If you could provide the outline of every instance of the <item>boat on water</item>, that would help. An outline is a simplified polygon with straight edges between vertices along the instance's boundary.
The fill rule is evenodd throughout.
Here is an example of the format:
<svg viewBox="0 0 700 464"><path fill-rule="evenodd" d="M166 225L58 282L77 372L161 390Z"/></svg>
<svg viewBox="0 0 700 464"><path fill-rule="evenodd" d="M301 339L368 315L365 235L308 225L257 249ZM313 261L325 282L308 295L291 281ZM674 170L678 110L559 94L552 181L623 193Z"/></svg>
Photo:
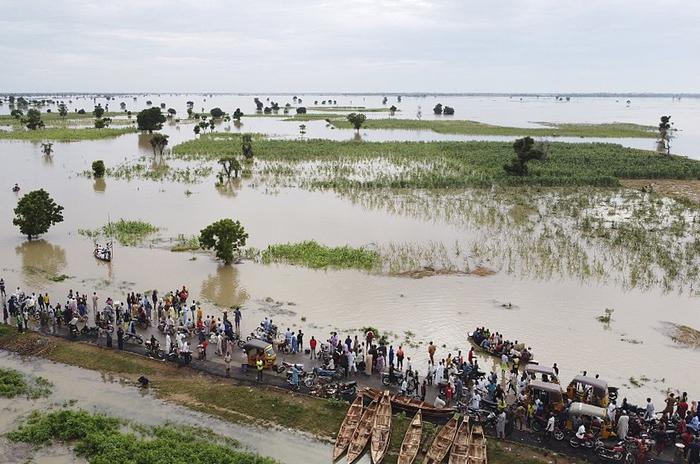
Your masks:
<svg viewBox="0 0 700 464"><path fill-rule="evenodd" d="M538 365L539 363L533 359L532 352L525 348L522 350L512 350L508 355L509 361L514 362L516 359L519 362L521 369L528 365ZM476 351L496 357L501 358L502 353L492 349L488 349L482 346L479 339L474 336L474 332L470 332L468 335L468 340Z"/></svg>
<svg viewBox="0 0 700 464"><path fill-rule="evenodd" d="M486 439L482 427L479 425L473 425L469 438L468 464L487 464L487 458Z"/></svg>
<svg viewBox="0 0 700 464"><path fill-rule="evenodd" d="M417 399L393 393L390 397L393 409L396 411L403 412L414 415L421 410L423 419L431 419L440 422L445 422L457 412L454 408L437 408L431 404ZM367 397L373 399L377 399L381 397L383 391L367 387L361 391Z"/></svg>
<svg viewBox="0 0 700 464"><path fill-rule="evenodd" d="M413 464L419 451L422 434L422 411L419 409L412 420L404 436L399 452L397 464Z"/></svg>
<svg viewBox="0 0 700 464"><path fill-rule="evenodd" d="M339 429L334 447L333 456L334 461L338 459L347 449L350 443L353 434L362 417L364 411L364 407L363 403L364 399L361 395L358 395L348 410Z"/></svg>
<svg viewBox="0 0 700 464"><path fill-rule="evenodd" d="M374 423L374 417L379 404L379 399L374 399L365 410L352 436L348 447L347 458L348 464L352 464L362 455L369 440L372 434L372 430Z"/></svg>
<svg viewBox="0 0 700 464"><path fill-rule="evenodd" d="M427 452L423 464L438 464L442 462L449 451L454 439L458 425L456 414L448 423L440 429Z"/></svg>
<svg viewBox="0 0 700 464"><path fill-rule="evenodd" d="M110 240L105 247L96 243L93 253L94 257L99 260L106 262L111 262L113 255L113 245Z"/></svg>
<svg viewBox="0 0 700 464"><path fill-rule="evenodd" d="M384 391L378 405L377 410L374 416L374 422L372 430L371 443L371 456L373 464L378 464L383 460L389 445L391 431L392 409L389 391Z"/></svg>
<svg viewBox="0 0 700 464"><path fill-rule="evenodd" d="M470 437L469 422L469 416L463 416L463 418L456 433L450 452L448 464L467 464L468 460L469 442Z"/></svg>

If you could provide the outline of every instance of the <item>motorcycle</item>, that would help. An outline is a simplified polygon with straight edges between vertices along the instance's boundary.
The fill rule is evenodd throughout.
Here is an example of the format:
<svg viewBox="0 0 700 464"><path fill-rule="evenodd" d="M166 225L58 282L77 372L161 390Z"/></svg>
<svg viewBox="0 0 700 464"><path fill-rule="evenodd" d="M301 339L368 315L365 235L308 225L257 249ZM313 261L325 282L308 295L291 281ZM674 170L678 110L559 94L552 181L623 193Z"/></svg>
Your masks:
<svg viewBox="0 0 700 464"><path fill-rule="evenodd" d="M394 372L393 375L387 372L383 373L381 380L383 385L388 386L393 385L391 384L400 386L404 380L404 376L402 372Z"/></svg>
<svg viewBox="0 0 700 464"><path fill-rule="evenodd" d="M548 420L549 419L539 416L533 416L532 427L533 431L538 432L545 432ZM558 441L562 441L565 437L565 432L559 428L558 424L555 420L554 430L552 434L553 438Z"/></svg>
<svg viewBox="0 0 700 464"><path fill-rule="evenodd" d="M595 448L595 452L598 457L604 460L615 462L627 462L631 459L632 455L627 449L625 441L621 441L610 447L605 445L601 443Z"/></svg>
<svg viewBox="0 0 700 464"><path fill-rule="evenodd" d="M581 448L593 449L602 446L604 446L603 443L590 433L586 433L582 438L578 438L575 434L570 440L570 445L574 448Z"/></svg>
<svg viewBox="0 0 700 464"><path fill-rule="evenodd" d="M72 323L69 323L69 334L71 338L77 338L80 332L76 324Z"/></svg>
<svg viewBox="0 0 700 464"><path fill-rule="evenodd" d="M134 333L126 331L125 333L124 331L124 341L135 342L133 343L143 344L144 342L143 338L141 335Z"/></svg>
<svg viewBox="0 0 700 464"><path fill-rule="evenodd" d="M303 363L291 363L283 361L280 365L277 366L277 372L280 373L284 372L286 370L292 369L292 367L296 367L299 371L300 375L305 372Z"/></svg>
<svg viewBox="0 0 700 464"><path fill-rule="evenodd" d="M157 341L155 345L148 339L145 343L145 347L146 351L145 352L146 356L156 359L161 360L165 358L165 351L161 349Z"/></svg>

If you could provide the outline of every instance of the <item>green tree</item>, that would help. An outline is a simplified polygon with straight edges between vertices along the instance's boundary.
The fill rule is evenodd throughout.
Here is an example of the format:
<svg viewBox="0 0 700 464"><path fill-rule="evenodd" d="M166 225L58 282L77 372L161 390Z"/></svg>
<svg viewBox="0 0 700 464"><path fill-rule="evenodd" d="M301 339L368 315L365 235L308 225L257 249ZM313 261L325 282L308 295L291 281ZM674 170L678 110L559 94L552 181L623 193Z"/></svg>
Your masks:
<svg viewBox="0 0 700 464"><path fill-rule="evenodd" d="M233 114L233 119L239 121L243 115L243 112L239 109L241 108L236 108L236 109Z"/></svg>
<svg viewBox="0 0 700 464"><path fill-rule="evenodd" d="M105 111L105 110L102 106L98 104L98 105L94 107L93 114L95 118L100 119L104 115Z"/></svg>
<svg viewBox="0 0 700 464"><path fill-rule="evenodd" d="M101 178L104 176L105 172L105 166L103 160L95 160L97 161L93 161L92 166L93 176L96 178Z"/></svg>
<svg viewBox="0 0 700 464"><path fill-rule="evenodd" d="M16 119L19 119L23 116L23 112L21 110L17 109L13 109L10 114L10 115Z"/></svg>
<svg viewBox="0 0 700 464"><path fill-rule="evenodd" d="M64 103L60 103L62 104L59 104L58 109L59 115L64 118L66 115L67 117L68 111L67 107Z"/></svg>
<svg viewBox="0 0 700 464"><path fill-rule="evenodd" d="M302 106L303 107L300 107L296 108L296 114L306 114L307 112L307 108Z"/></svg>
<svg viewBox="0 0 700 464"><path fill-rule="evenodd" d="M221 164L224 173L229 180L232 177L238 177L238 174L242 169L241 165L237 159L232 156L218 159L218 163Z"/></svg>
<svg viewBox="0 0 700 464"><path fill-rule="evenodd" d="M176 110L173 108L168 108L167 112L170 118L174 117L176 114Z"/></svg>
<svg viewBox="0 0 700 464"><path fill-rule="evenodd" d="M62 212L64 208L56 203L45 190L41 189L27 193L19 200L17 206L14 210L16 216L13 220L14 225L19 226L21 234L27 235L29 240L39 235L47 232L52 225L63 221L63 217Z"/></svg>
<svg viewBox="0 0 700 464"><path fill-rule="evenodd" d="M239 221L234 221L231 219L222 219L211 224L200 231L199 243L202 248L208 250L213 248L217 258L221 259L226 264L233 262L235 253L243 246L245 246L248 235Z"/></svg>
<svg viewBox="0 0 700 464"><path fill-rule="evenodd" d="M246 160L252 160L254 153L253 155L252 134L242 134L242 154Z"/></svg>
<svg viewBox="0 0 700 464"><path fill-rule="evenodd" d="M444 106L443 110L443 114L446 115L454 115L454 108L448 106Z"/></svg>
<svg viewBox="0 0 700 464"><path fill-rule="evenodd" d="M111 123L111 118L96 118L94 122L94 127L100 129L108 127Z"/></svg>
<svg viewBox="0 0 700 464"><path fill-rule="evenodd" d="M161 109L158 107L151 107L151 108L140 111L137 116L137 125L139 130L144 130L150 133L162 129L163 125L167 118L161 113Z"/></svg>
<svg viewBox="0 0 700 464"><path fill-rule="evenodd" d="M150 139L150 143L152 147L154 155L156 155L156 150L158 150L158 154L161 155L163 154L163 151L168 144L168 140L169 136L161 134L156 134Z"/></svg>
<svg viewBox="0 0 700 464"><path fill-rule="evenodd" d="M351 113L347 116L347 120L352 124L353 124L354 129L359 131L359 130L366 119L365 115L361 113Z"/></svg>
<svg viewBox="0 0 700 464"><path fill-rule="evenodd" d="M530 137L524 137L515 141L513 145L515 155L510 164L504 165L504 169L509 175L520 176L526 176L528 173L527 163L531 160L542 160L545 156L545 151L539 148L535 147L535 141Z"/></svg>
<svg viewBox="0 0 700 464"><path fill-rule="evenodd" d="M26 118L22 120L28 129L33 130L44 127L44 123L41 118L41 114L39 110L32 108L27 111Z"/></svg>
<svg viewBox="0 0 700 464"><path fill-rule="evenodd" d="M194 126L193 130L195 134L195 136L199 134L201 132L201 128L197 125L195 126Z"/></svg>
<svg viewBox="0 0 700 464"><path fill-rule="evenodd" d="M211 114L212 118L216 118L218 119L223 117L225 113L218 107L214 108L213 107L210 111L210 116Z"/></svg>
<svg viewBox="0 0 700 464"><path fill-rule="evenodd" d="M434 114L439 115L443 113L443 108L442 104L438 103L439 104L436 104L433 110L434 112Z"/></svg>

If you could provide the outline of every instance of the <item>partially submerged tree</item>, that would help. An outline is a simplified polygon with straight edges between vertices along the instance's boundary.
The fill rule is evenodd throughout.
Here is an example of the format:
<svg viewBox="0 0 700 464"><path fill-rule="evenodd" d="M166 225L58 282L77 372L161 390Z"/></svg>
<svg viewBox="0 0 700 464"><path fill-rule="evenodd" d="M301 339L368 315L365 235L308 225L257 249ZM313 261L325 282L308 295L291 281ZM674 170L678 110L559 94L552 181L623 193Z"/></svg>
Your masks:
<svg viewBox="0 0 700 464"><path fill-rule="evenodd" d="M166 118L161 112L160 108L156 107L151 108L140 111L137 116L137 124L139 130L145 130L150 133L162 129L163 124L166 120Z"/></svg>
<svg viewBox="0 0 700 464"><path fill-rule="evenodd" d="M63 221L62 212L64 208L56 203L45 190L40 189L28 193L19 200L17 206L14 210L16 216L13 220L13 224L19 227L22 234L27 236L29 240L39 235L47 232L52 225Z"/></svg>
<svg viewBox="0 0 700 464"><path fill-rule="evenodd" d="M392 105L389 109L390 115L394 115L398 108L394 105Z"/></svg>
<svg viewBox="0 0 700 464"><path fill-rule="evenodd" d="M158 155L162 155L165 148L168 144L168 140L169 136L162 134L155 134L150 138L150 143L152 147L154 155L156 155L156 150L158 150Z"/></svg>
<svg viewBox="0 0 700 464"><path fill-rule="evenodd" d="M238 177L238 173L242 170L242 166L236 158L232 156L218 159L218 163L222 166L223 172L229 180L232 176L234 177Z"/></svg>
<svg viewBox="0 0 700 464"><path fill-rule="evenodd" d="M104 176L105 172L105 166L103 160L95 160L97 161L93 161L92 165L91 165L93 173L93 177L96 178L101 178Z"/></svg>
<svg viewBox="0 0 700 464"><path fill-rule="evenodd" d="M10 114L10 115L16 119L19 119L23 116L23 112L21 110L17 109L13 109Z"/></svg>
<svg viewBox="0 0 700 464"><path fill-rule="evenodd" d="M53 147L53 143L49 142L45 142L47 143L41 143L43 155L49 156L52 154L53 150L52 145Z"/></svg>
<svg viewBox="0 0 700 464"><path fill-rule="evenodd" d="M236 108L236 109L233 113L233 119L239 121L244 114L243 113L240 109L241 108Z"/></svg>
<svg viewBox="0 0 700 464"><path fill-rule="evenodd" d="M200 246L206 250L214 248L216 257L222 260L226 264L233 262L235 255L241 247L245 245L248 235L239 221L234 221L231 219L222 219L213 223L201 230L199 238Z"/></svg>
<svg viewBox="0 0 700 464"><path fill-rule="evenodd" d="M242 154L246 160L252 160L253 156L252 135L250 134L242 134Z"/></svg>
<svg viewBox="0 0 700 464"><path fill-rule="evenodd" d="M259 100L260 99L256 97L255 96L254 101L256 105L257 111L262 111L264 106L264 104L263 102Z"/></svg>
<svg viewBox="0 0 700 464"><path fill-rule="evenodd" d="M446 115L454 115L454 110L453 108L448 106L444 106L443 110L443 114Z"/></svg>
<svg viewBox="0 0 700 464"><path fill-rule="evenodd" d="M171 118L175 116L177 112L176 111L174 108L168 108L167 112L169 117Z"/></svg>
<svg viewBox="0 0 700 464"><path fill-rule="evenodd" d="M67 117L68 111L67 107L64 103L60 103L62 104L59 104L58 109L59 115L63 118Z"/></svg>
<svg viewBox="0 0 700 464"><path fill-rule="evenodd" d="M520 176L524 176L528 174L528 170L527 163L532 160L541 160L545 157L545 153L542 149L535 147L535 141L530 137L524 137L515 141L513 145L515 155L509 164L504 165L504 169L509 175Z"/></svg>
<svg viewBox="0 0 700 464"><path fill-rule="evenodd" d="M32 108L27 111L26 117L22 121L28 129L33 130L39 129L44 127L44 123L41 118L41 114L39 110Z"/></svg>
<svg viewBox="0 0 700 464"><path fill-rule="evenodd" d="M219 107L215 107L210 110L210 116L211 114L212 118L216 118L218 119L223 117L225 113Z"/></svg>
<svg viewBox="0 0 700 464"><path fill-rule="evenodd" d="M673 136L672 130L671 116L661 116L659 126L659 136L660 138L658 144L660 152L666 150L666 154L670 156L670 142Z"/></svg>
<svg viewBox="0 0 700 464"><path fill-rule="evenodd" d="M98 129L107 128L111 123L111 118L96 118L94 122L94 127Z"/></svg>
<svg viewBox="0 0 700 464"><path fill-rule="evenodd" d="M347 120L352 124L355 129L359 131L359 130L366 119L365 115L361 113L349 113L351 114L347 115Z"/></svg>
<svg viewBox="0 0 700 464"><path fill-rule="evenodd" d="M296 113L299 114L306 114L307 112L307 108L305 107L300 107L296 108Z"/></svg>
<svg viewBox="0 0 700 464"><path fill-rule="evenodd" d="M443 113L443 108L442 104L438 103L439 104L436 104L433 110L434 112L434 114L439 115Z"/></svg>

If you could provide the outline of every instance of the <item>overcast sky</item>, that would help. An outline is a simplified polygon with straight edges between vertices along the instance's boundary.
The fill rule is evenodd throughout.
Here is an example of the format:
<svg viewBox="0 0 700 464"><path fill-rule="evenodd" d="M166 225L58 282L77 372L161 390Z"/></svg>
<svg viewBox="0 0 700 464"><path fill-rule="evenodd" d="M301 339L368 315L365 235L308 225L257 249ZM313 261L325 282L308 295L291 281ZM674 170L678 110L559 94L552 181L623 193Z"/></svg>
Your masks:
<svg viewBox="0 0 700 464"><path fill-rule="evenodd" d="M0 0L0 91L172 91L253 92L313 91L482 92L650 91L663 92L700 92L700 0L246 0Z"/></svg>

